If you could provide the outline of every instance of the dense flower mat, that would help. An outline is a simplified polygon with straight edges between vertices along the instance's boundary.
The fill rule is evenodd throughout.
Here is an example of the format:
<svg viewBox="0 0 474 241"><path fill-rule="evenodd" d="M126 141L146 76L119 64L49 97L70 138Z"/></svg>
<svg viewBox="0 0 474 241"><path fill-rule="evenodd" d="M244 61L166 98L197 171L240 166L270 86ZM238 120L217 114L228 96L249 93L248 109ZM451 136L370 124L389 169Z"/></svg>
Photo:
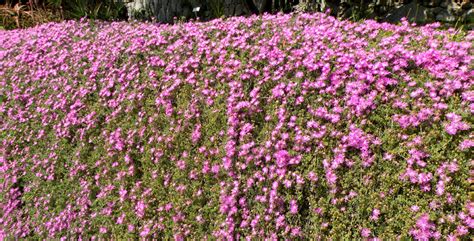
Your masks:
<svg viewBox="0 0 474 241"><path fill-rule="evenodd" d="M472 129L474 107L473 70L473 32L458 33L453 30L440 30L436 24L416 28L405 22L398 26L367 21L362 23L339 21L323 14L275 15L172 25L141 23L68 22L47 24L28 30L0 31L0 154L0 237L55 238L103 238L224 239L373 239L388 240L469 239L474 227L474 201L469 198L474 140Z"/></svg>

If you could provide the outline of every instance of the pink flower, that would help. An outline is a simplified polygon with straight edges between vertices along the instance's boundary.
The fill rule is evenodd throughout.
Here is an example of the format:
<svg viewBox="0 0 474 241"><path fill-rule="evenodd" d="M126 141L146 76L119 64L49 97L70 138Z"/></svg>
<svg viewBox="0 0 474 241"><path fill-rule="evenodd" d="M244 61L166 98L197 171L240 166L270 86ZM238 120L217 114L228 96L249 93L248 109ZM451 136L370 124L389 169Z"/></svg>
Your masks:
<svg viewBox="0 0 474 241"><path fill-rule="evenodd" d="M140 236L143 237L147 237L149 235L150 231L150 229L148 225L145 225L140 232Z"/></svg>
<svg viewBox="0 0 474 241"><path fill-rule="evenodd" d="M281 168L285 167L288 163L290 158L289 153L285 150L280 150L274 154L274 158L275 156L277 166Z"/></svg>
<svg viewBox="0 0 474 241"><path fill-rule="evenodd" d="M369 237L371 233L371 230L367 228L362 228L361 231L361 236L365 238Z"/></svg>
<svg viewBox="0 0 474 241"><path fill-rule="evenodd" d="M474 140L468 139L463 141L459 144L459 148L462 150L466 150L471 148L474 147Z"/></svg>
<svg viewBox="0 0 474 241"><path fill-rule="evenodd" d="M313 172L312 171L308 173L308 179L314 182L316 182L318 179L317 175Z"/></svg>
<svg viewBox="0 0 474 241"><path fill-rule="evenodd" d="M457 241L457 239L455 235L451 234L450 234L446 237L446 241Z"/></svg>
<svg viewBox="0 0 474 241"><path fill-rule="evenodd" d="M337 179L337 177L335 173L331 170L327 170L326 173L326 179L329 185L334 185L336 183Z"/></svg>
<svg viewBox="0 0 474 241"><path fill-rule="evenodd" d="M447 133L451 135L455 135L458 131L461 131L470 129L470 125L468 123L460 121L462 120L461 116L458 115L454 113L450 113L446 115L447 118L450 122L446 124L445 125L445 129Z"/></svg>
<svg viewBox="0 0 474 241"><path fill-rule="evenodd" d="M467 228L465 226L461 225L459 225L458 227L457 225L456 231L459 236L463 236L469 232Z"/></svg>
<svg viewBox="0 0 474 241"><path fill-rule="evenodd" d="M298 212L298 206L296 200L291 200L290 203L290 213L293 214L297 214Z"/></svg>
<svg viewBox="0 0 474 241"><path fill-rule="evenodd" d="M195 128L192 134L192 143L196 143L199 139L201 136L201 125L199 124L198 123L195 127Z"/></svg>
<svg viewBox="0 0 474 241"><path fill-rule="evenodd" d="M379 209L373 209L372 214L370 218L372 220L377 220L379 219L380 211Z"/></svg>
<svg viewBox="0 0 474 241"><path fill-rule="evenodd" d="M144 202L140 200L139 202L138 200L137 206L136 204L135 211L136 211L138 216L141 217L143 217L145 213L146 206Z"/></svg>

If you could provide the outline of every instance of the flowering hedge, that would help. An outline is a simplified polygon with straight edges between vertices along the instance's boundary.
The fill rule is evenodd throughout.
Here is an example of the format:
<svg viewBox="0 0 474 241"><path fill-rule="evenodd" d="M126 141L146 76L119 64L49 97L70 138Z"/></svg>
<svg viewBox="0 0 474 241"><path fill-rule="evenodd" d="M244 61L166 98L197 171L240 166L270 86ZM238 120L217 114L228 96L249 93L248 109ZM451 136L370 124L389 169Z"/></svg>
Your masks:
<svg viewBox="0 0 474 241"><path fill-rule="evenodd" d="M68 22L47 24L26 30L0 31L0 179L0 237L53 238L107 238L244 239L383 239L469 239L474 227L474 203L469 194L474 136L472 132L474 106L472 41L474 32L457 33L453 30L440 30L436 24L413 28L405 21L399 26L368 21L361 23L340 21L322 14L274 15L171 25L140 23Z"/></svg>

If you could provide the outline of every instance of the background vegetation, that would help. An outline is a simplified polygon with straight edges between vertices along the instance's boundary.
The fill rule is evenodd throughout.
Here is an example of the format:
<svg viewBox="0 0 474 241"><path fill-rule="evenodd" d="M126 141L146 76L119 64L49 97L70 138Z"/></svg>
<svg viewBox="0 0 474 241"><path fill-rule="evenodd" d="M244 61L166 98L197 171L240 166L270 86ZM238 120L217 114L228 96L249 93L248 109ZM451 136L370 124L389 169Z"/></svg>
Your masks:
<svg viewBox="0 0 474 241"><path fill-rule="evenodd" d="M341 18L350 19L355 21L368 18L376 20L398 22L404 15L411 21L422 23L429 23L435 21L440 21L451 26L459 26L464 25L470 29L474 20L473 2L466 0L406 0L402 1L378 0L363 1L359 0L225 0L178 0L174 1L162 0L135 0L142 7L135 9L132 1L114 0L26 0L18 1L8 0L0 7L0 23L3 28L9 29L21 27L27 27L50 21L59 21L65 19L77 19L85 17L92 19L111 20L124 20L131 18L171 22L175 19L189 19L198 17L202 20L208 20L225 16L284 12L288 13L293 11L306 12L324 12L330 10L331 15ZM200 7L200 11L192 12L193 7ZM166 11L166 15L160 14Z"/></svg>

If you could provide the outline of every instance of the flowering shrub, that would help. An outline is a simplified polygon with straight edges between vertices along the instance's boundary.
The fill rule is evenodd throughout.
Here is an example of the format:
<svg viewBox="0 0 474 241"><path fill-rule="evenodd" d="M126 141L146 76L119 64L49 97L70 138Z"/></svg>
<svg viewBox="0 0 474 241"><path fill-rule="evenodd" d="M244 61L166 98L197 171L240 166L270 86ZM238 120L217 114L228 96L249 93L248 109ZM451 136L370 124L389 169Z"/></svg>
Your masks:
<svg viewBox="0 0 474 241"><path fill-rule="evenodd" d="M53 238L100 238L249 239L372 239L468 239L474 227L474 203L468 195L473 174L470 170L474 137L472 130L474 106L472 41L474 32L456 33L452 30L439 30L436 25L413 27L405 22L399 26L368 21L361 23L340 21L322 14L275 15L172 25L156 25L145 23L64 22L47 24L30 29L0 32L0 154L0 237Z"/></svg>

